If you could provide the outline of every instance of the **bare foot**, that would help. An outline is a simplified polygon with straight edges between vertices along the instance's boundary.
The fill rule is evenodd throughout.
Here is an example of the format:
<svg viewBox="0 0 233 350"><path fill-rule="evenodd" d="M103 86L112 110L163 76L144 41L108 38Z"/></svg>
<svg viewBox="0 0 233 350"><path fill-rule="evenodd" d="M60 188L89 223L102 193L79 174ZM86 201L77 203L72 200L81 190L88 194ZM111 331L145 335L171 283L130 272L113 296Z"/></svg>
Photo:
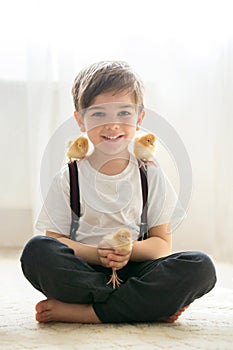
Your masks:
<svg viewBox="0 0 233 350"><path fill-rule="evenodd" d="M56 321L57 322L66 322L89 323L102 323L96 315L91 305L79 304L74 304L64 303L55 299L46 299L48 300L43 300L39 302L36 306L36 314L35 319L40 323L44 323Z"/></svg>
<svg viewBox="0 0 233 350"><path fill-rule="evenodd" d="M170 323L174 323L179 317L189 306L189 305L186 306L177 311L174 315L167 317L162 318L157 321L161 322Z"/></svg>

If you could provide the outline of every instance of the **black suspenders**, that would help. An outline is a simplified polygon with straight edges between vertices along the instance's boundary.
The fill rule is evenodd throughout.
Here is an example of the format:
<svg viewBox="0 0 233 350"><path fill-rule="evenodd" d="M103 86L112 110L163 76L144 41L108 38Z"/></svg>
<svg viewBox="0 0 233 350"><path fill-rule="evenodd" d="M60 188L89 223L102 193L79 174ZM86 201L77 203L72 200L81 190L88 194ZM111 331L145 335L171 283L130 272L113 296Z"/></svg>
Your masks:
<svg viewBox="0 0 233 350"><path fill-rule="evenodd" d="M143 202L143 207L141 216L140 231L138 240L143 240L148 238L148 225L147 220L148 200L147 201L148 194L148 190L147 171L147 165L148 164L144 163L144 167L142 166L139 167L141 182L141 186Z"/></svg>
<svg viewBox="0 0 233 350"><path fill-rule="evenodd" d="M69 234L70 239L75 240L77 230L79 226L80 210L80 194L79 189L78 170L77 166L76 161L67 163L69 167L70 183L70 205L72 214L72 218L70 230L70 236ZM147 238L148 234L147 219L147 210L148 206L147 201L148 193L147 170L147 165L145 164L139 167L140 172L141 184L143 203L143 208L142 212L141 217L140 231L138 240L142 240Z"/></svg>
<svg viewBox="0 0 233 350"><path fill-rule="evenodd" d="M79 226L80 210L80 194L79 189L78 170L76 162L77 161L73 161L68 163L69 168L70 182L70 202L72 221L71 219L70 236L69 234L70 239L75 240L77 231Z"/></svg>

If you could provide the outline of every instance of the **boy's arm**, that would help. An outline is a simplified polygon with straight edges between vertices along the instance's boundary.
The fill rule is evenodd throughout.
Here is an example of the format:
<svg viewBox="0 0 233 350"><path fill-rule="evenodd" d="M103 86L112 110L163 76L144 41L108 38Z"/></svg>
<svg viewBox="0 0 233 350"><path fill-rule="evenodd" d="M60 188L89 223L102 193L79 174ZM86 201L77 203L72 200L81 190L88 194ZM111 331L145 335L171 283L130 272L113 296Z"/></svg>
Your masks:
<svg viewBox="0 0 233 350"><path fill-rule="evenodd" d="M149 231L149 236L146 240L134 242L130 258L131 261L145 261L159 258L171 254L171 249L172 243L171 234L166 232L169 224L164 224L151 228ZM88 263L92 265L103 265L99 257L98 248L94 246L84 244L71 240L67 236L49 231L46 231L46 235L57 239L61 242L65 244L74 250L75 255L83 259ZM107 261L106 266L110 266L115 267L112 265L108 265ZM126 264L124 264L119 267L122 267ZM129 258L128 256L127 262Z"/></svg>
<svg viewBox="0 0 233 350"><path fill-rule="evenodd" d="M46 235L55 238L61 242L65 244L74 250L75 255L78 256L83 259L88 263L92 265L100 265L101 263L99 259L99 255L97 253L97 247L80 243L72 240L67 237L67 236L49 231L46 231Z"/></svg>
<svg viewBox="0 0 233 350"><path fill-rule="evenodd" d="M136 241L133 243L133 247L130 259L132 261L145 261L162 257L171 254L172 244L172 237L170 232L169 234L168 228L169 224L164 224L154 227L149 230L149 236L146 240L140 241Z"/></svg>

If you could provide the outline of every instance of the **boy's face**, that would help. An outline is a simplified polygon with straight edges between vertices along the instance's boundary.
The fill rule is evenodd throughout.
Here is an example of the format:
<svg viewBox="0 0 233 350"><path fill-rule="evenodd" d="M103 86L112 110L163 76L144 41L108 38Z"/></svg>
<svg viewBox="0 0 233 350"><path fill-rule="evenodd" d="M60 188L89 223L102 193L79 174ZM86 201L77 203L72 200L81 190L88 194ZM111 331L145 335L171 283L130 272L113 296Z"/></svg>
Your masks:
<svg viewBox="0 0 233 350"><path fill-rule="evenodd" d="M129 143L135 135L136 127L140 125L144 116L144 112L139 110L139 106L136 106L132 95L124 92L118 93L110 92L106 92L95 97L92 103L88 108L81 112L81 115L75 112L75 116L82 131L86 131L88 136L94 147L103 152L109 154L114 154L119 153L127 148Z"/></svg>

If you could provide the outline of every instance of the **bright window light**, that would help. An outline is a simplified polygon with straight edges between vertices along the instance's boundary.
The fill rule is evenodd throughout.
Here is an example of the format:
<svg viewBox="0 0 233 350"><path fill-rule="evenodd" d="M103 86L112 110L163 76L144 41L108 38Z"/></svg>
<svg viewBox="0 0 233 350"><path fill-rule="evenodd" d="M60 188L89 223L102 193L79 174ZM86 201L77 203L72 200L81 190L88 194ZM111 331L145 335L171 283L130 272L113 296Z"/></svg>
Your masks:
<svg viewBox="0 0 233 350"><path fill-rule="evenodd" d="M70 50L71 54L78 57L82 57L83 62L90 56L94 61L104 57L115 57L124 59L124 48L128 48L128 53L132 49L134 56L147 57L156 45L169 45L169 40L173 40L177 43L183 45L195 55L205 55L211 45L217 45L222 46L233 35L232 24L233 2L229 0L145 0L120 0L116 1L106 0L20 0L0 0L1 5L0 18L0 80L19 80L26 79L27 73L27 66L30 53L35 47L37 52L42 48L48 48L55 56L62 50ZM134 46L136 46L136 56Z"/></svg>

